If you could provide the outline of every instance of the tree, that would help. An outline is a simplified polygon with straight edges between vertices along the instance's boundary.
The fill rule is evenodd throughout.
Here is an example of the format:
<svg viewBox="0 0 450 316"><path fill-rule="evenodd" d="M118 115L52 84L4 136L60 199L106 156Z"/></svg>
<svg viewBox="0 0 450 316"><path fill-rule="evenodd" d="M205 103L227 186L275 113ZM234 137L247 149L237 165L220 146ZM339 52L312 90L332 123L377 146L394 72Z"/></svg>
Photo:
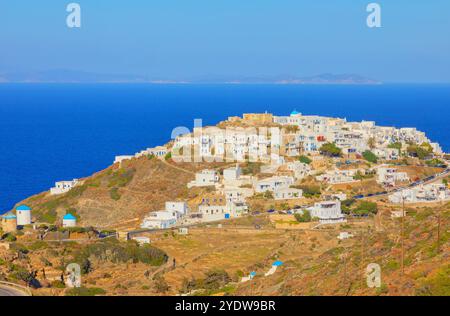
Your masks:
<svg viewBox="0 0 450 316"><path fill-rule="evenodd" d="M378 157L372 152L368 150L367 150L365 151L364 151L362 155L364 159L372 163L377 163Z"/></svg>
<svg viewBox="0 0 450 316"><path fill-rule="evenodd" d="M337 157L341 156L342 152L342 150L333 143L329 142L322 145L319 150L322 155L324 155L332 157Z"/></svg>
<svg viewBox="0 0 450 316"><path fill-rule="evenodd" d="M306 164L310 164L312 161L309 157L302 155L297 159L302 163Z"/></svg>
<svg viewBox="0 0 450 316"><path fill-rule="evenodd" d="M263 193L264 198L269 199L273 199L274 197L273 198L273 194L272 192L267 190L264 194Z"/></svg>
<svg viewBox="0 0 450 316"><path fill-rule="evenodd" d="M368 145L370 149L374 149L376 146L376 141L374 137L370 137L367 142L367 146Z"/></svg>
<svg viewBox="0 0 450 316"><path fill-rule="evenodd" d="M319 186L311 185L302 185L298 186L290 186L297 189L301 189L303 192L303 196L307 198L315 197L319 197L321 194L321 190Z"/></svg>
<svg viewBox="0 0 450 316"><path fill-rule="evenodd" d="M364 201L360 201L356 208L356 212L354 213L367 214L377 214L378 208L377 209L377 204L374 202Z"/></svg>
<svg viewBox="0 0 450 316"><path fill-rule="evenodd" d="M402 143L400 142L395 142L390 144L389 143L388 148L394 149L398 149L400 151L402 148Z"/></svg>
<svg viewBox="0 0 450 316"><path fill-rule="evenodd" d="M298 222L310 222L312 219L310 212L307 210L303 210L301 214L299 213L295 213L294 216Z"/></svg>
<svg viewBox="0 0 450 316"><path fill-rule="evenodd" d="M407 148L407 152L410 156L417 157L422 160L426 158L428 156L433 153L432 146L428 143L422 143L420 146L416 144L410 144Z"/></svg>

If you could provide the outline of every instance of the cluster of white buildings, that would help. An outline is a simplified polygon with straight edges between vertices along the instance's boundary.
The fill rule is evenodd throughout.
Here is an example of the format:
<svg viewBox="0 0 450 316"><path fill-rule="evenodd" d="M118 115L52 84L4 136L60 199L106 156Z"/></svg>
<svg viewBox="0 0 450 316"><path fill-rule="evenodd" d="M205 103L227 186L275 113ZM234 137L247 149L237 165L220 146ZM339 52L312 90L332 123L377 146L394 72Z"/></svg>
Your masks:
<svg viewBox="0 0 450 316"><path fill-rule="evenodd" d="M197 187L216 186L219 182L219 175L217 171L210 169L205 169L195 174L195 180L194 180L187 184L188 188Z"/></svg>
<svg viewBox="0 0 450 316"><path fill-rule="evenodd" d="M450 201L450 191L446 185L442 183L431 183L433 184L422 185L412 188L402 190L394 193L389 196L389 201L393 203L402 203L404 198L405 203L435 202L442 201Z"/></svg>
<svg viewBox="0 0 450 316"><path fill-rule="evenodd" d="M377 182L382 185L387 187L391 187L395 186L396 182L405 182L411 180L406 172L400 172L395 168L390 167L386 166L380 166L376 168L377 174Z"/></svg>
<svg viewBox="0 0 450 316"><path fill-rule="evenodd" d="M116 156L114 161L113 164L119 163L119 164L123 162L123 161L130 160L134 158L138 158L144 156L148 156L152 155L160 159L162 159L166 156L169 151L167 147L163 146L157 146L152 148L148 148L132 155L120 155Z"/></svg>
<svg viewBox="0 0 450 316"><path fill-rule="evenodd" d="M355 182L354 176L356 175L358 171L357 169L352 169L344 170L334 169L336 170L331 170L317 176L316 175L316 180L321 182L325 182L331 184L339 184ZM360 171L361 172L365 172L364 170Z"/></svg>
<svg viewBox="0 0 450 316"><path fill-rule="evenodd" d="M311 218L317 218L320 224L334 224L339 223L346 222L345 214L342 213L341 206L341 202L338 200L331 200L327 201L323 201L317 202L312 206L305 209L310 212ZM303 211L299 211L299 213L303 213Z"/></svg>
<svg viewBox="0 0 450 316"><path fill-rule="evenodd" d="M224 129L217 127L198 127L194 129L193 133L181 135L175 138L173 149L177 152L182 148L187 149L198 148L193 152L198 152L201 157L220 157L224 160L242 161L246 158L264 162L271 159L271 153L276 153L282 156L297 156L303 153L316 153L325 142L332 142L342 149L344 154L361 153L367 150L371 150L380 158L390 160L399 158L399 150L387 147L393 143L401 143L405 145L410 142L420 144L425 142L430 143L435 153L442 154L439 144L431 142L424 133L414 128L400 128L376 126L374 121L349 122L345 119L310 115L303 115L299 112L293 111L290 116L274 116L268 113L258 114L244 114L243 118L230 117L228 122L241 122L244 127L228 126ZM191 150L183 150L183 153L191 153ZM281 126L293 128L278 128Z"/></svg>
<svg viewBox="0 0 450 316"><path fill-rule="evenodd" d="M54 187L50 189L50 194L52 195L56 195L63 194L68 192L74 187L80 183L81 182L77 179L74 179L70 181L64 181L56 182Z"/></svg>
<svg viewBox="0 0 450 316"><path fill-rule="evenodd" d="M182 219L183 217L187 216L189 210L186 202L165 202L165 209L160 211L150 212L144 219L141 225L142 228L159 229L164 229L172 227L176 225L178 220Z"/></svg>

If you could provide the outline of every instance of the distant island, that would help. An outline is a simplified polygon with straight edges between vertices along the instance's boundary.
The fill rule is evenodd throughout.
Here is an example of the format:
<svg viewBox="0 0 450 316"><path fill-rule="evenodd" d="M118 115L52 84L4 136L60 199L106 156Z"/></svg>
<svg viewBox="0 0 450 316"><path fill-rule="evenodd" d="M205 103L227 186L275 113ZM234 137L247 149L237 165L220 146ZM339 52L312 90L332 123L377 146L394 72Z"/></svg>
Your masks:
<svg viewBox="0 0 450 316"><path fill-rule="evenodd" d="M381 84L381 81L354 74L335 74L327 73L313 76L303 77L289 75L269 76L229 76L213 75L182 79L162 78L139 75L125 74L105 74L71 70L50 70L46 71L4 73L0 72L0 83L138 83L161 84L353 84L362 85L373 84Z"/></svg>

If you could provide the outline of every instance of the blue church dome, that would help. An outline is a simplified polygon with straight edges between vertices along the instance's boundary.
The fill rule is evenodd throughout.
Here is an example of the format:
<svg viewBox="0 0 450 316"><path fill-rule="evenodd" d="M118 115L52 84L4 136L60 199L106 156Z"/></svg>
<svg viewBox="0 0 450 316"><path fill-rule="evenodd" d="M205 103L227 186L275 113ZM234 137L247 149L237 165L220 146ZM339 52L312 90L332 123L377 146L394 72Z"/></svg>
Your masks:
<svg viewBox="0 0 450 316"><path fill-rule="evenodd" d="M295 110L291 112L291 117L292 115L296 115L301 114L297 111Z"/></svg>
<svg viewBox="0 0 450 316"><path fill-rule="evenodd" d="M67 214L62 218L65 220L76 220L76 217L69 213Z"/></svg>
<svg viewBox="0 0 450 316"><path fill-rule="evenodd" d="M31 208L26 205L21 205L17 207L16 210L21 211L31 211Z"/></svg>
<svg viewBox="0 0 450 316"><path fill-rule="evenodd" d="M7 214L2 217L7 220L13 219L16 219L17 217L13 214Z"/></svg>

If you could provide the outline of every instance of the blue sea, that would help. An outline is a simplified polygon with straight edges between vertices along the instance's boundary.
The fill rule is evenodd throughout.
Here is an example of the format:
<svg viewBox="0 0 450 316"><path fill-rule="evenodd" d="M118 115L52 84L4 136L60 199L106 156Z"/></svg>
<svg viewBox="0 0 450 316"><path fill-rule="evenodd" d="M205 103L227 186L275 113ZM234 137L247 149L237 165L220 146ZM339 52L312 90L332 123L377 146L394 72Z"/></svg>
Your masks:
<svg viewBox="0 0 450 316"><path fill-rule="evenodd" d="M440 143L446 151L450 151L450 85L384 85L362 86L322 85L163 85L111 84L107 85L49 84L0 84L0 213L10 210L17 202L29 196L49 189L56 181L85 177L110 165L117 154L132 154L142 149L168 142L174 127L185 126L192 130L194 118L203 118L204 125L215 124L229 116L240 115L245 112L270 112L280 115L287 115L294 109L302 113L341 117L350 120L374 120L380 125L403 127L415 127L426 132L431 139Z"/></svg>

